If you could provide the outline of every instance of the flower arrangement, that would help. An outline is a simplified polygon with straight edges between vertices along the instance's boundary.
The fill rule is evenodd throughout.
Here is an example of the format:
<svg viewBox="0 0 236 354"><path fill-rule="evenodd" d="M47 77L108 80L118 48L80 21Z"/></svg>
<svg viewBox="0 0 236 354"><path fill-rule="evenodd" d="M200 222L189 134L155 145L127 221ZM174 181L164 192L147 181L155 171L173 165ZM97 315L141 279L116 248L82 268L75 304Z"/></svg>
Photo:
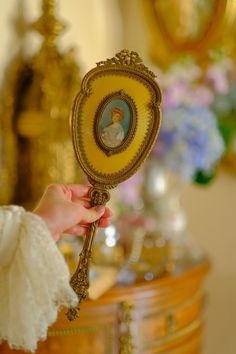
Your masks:
<svg viewBox="0 0 236 354"><path fill-rule="evenodd" d="M216 163L222 155L224 151L224 144L218 128L215 115L207 107L193 106L194 107L182 106L174 108L165 109L163 115L164 116L157 144L154 148L153 153L165 167L172 171L177 175L184 180L190 181L197 178L197 174L201 173L207 176L212 176L212 172Z"/></svg>
<svg viewBox="0 0 236 354"><path fill-rule="evenodd" d="M221 54L214 56L208 65L202 68L191 58L185 58L170 66L166 71L155 68L151 68L157 75L158 82L162 88L163 98L162 108L163 114L162 124L157 142L152 152L152 157L183 180L200 184L206 184L214 178L217 165L223 156L231 138L236 131L236 121L235 117L236 103L236 82L233 70L232 60ZM140 191L143 178L139 175L120 185L119 190L120 199L124 209L140 204Z"/></svg>
<svg viewBox="0 0 236 354"><path fill-rule="evenodd" d="M236 79L236 75L233 64L231 60L225 58L224 60L210 65L208 69L206 74L206 78L213 88L215 92L213 101L210 108L214 111L217 116L219 128L224 140L226 148L226 155L228 154L231 148L233 141L236 141Z"/></svg>
<svg viewBox="0 0 236 354"><path fill-rule="evenodd" d="M167 240L173 256L175 265L181 266L186 263L197 261L202 257L202 253L191 238L186 227L186 216L178 201L185 181L205 184L212 180L215 174L215 170L225 151L225 145L220 123L220 116L225 122L236 105L236 84L234 92L231 78L232 63L227 59L213 62L205 68L201 68L192 60L188 59L174 64L165 71L154 69L163 94L162 112L163 117L159 136L151 154L151 159L138 174L134 176L126 182L119 185L119 192L117 196L117 204L119 211L119 216L117 223L127 255L131 249L128 265L133 264L134 260L133 255L139 251L139 256L136 262L140 265L145 260L149 270L148 274L154 274L155 269L161 264L160 259L153 253L158 242ZM165 172L172 171L172 174ZM151 241L150 234L153 238Z"/></svg>
<svg viewBox="0 0 236 354"><path fill-rule="evenodd" d="M217 61L214 61L204 69L200 68L193 60L187 59L173 65L165 72L158 70L157 72L158 80L163 91L163 120L157 144L154 148L153 153L166 168L172 171L181 178L188 181L194 181L200 183L207 183L215 176L215 168L224 153L225 145L220 128L219 112L224 110L224 117L226 116L225 112L232 109L232 105L229 101L228 96L232 94L229 77L232 69L232 62L225 58Z"/></svg>

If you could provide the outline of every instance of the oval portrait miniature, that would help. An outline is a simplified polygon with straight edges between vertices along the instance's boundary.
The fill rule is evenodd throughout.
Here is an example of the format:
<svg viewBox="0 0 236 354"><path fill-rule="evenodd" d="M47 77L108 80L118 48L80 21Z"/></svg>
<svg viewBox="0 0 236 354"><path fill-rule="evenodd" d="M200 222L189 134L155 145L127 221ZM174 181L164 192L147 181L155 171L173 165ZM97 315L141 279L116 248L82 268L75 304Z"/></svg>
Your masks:
<svg viewBox="0 0 236 354"><path fill-rule="evenodd" d="M99 107L97 111L95 125L95 138L99 146L109 155L122 151L131 141L134 134L136 118L136 111L134 103L130 97L123 92L118 92L113 94L106 97Z"/></svg>

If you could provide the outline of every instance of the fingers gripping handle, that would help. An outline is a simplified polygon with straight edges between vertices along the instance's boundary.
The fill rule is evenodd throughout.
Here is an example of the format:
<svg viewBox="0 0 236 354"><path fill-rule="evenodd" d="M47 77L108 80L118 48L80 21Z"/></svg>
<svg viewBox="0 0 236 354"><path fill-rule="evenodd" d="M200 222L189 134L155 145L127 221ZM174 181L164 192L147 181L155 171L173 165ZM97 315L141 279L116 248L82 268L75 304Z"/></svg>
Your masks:
<svg viewBox="0 0 236 354"><path fill-rule="evenodd" d="M92 245L93 241L99 221L99 219L91 224L88 233L86 237L77 268L75 272L71 278L70 284L73 289L78 297L78 303L77 307L70 308L66 314L68 319L71 321L75 319L79 316L80 304L88 297L89 279L89 267L91 256ZM97 186L90 189L91 206L104 205L107 203L110 198L110 194L105 188L100 186Z"/></svg>

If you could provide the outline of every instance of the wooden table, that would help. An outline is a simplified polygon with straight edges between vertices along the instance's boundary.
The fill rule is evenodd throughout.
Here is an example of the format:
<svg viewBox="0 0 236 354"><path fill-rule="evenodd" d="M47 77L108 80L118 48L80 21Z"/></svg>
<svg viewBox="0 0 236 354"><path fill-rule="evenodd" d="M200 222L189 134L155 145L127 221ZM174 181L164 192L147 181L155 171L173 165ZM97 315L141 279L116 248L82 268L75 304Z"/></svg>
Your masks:
<svg viewBox="0 0 236 354"><path fill-rule="evenodd" d="M86 301L82 306L80 318L73 322L69 322L65 316L65 310L61 311L57 321L50 329L47 341L39 344L37 354L126 354L153 354L157 353L176 354L200 354L201 350L204 321L204 309L205 297L203 282L209 268L208 262L204 261L191 267L177 275L170 275L148 282L140 282L134 285L125 287L114 287L96 301ZM5 343L0 348L0 354L24 353L20 351L9 350Z"/></svg>

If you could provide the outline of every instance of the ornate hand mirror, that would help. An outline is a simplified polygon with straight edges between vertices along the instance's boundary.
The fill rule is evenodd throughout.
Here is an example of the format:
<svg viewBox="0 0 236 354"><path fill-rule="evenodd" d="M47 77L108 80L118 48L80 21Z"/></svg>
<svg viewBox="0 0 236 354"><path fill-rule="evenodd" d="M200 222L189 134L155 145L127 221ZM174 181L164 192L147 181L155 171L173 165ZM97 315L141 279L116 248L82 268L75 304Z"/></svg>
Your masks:
<svg viewBox="0 0 236 354"><path fill-rule="evenodd" d="M137 53L123 50L113 58L98 63L97 67L88 72L82 81L81 90L75 100L72 117L72 132L74 149L79 163L92 185L90 192L92 206L105 205L109 198L109 189L113 188L133 175L148 156L156 139L160 126L160 112L161 92L155 80L155 76L143 63ZM89 284L89 263L91 256L91 248L98 222L91 223L90 229L86 237L77 269L71 279L71 286L77 294L79 299L79 305L87 296ZM67 316L70 321L78 317L79 306L68 310Z"/></svg>

